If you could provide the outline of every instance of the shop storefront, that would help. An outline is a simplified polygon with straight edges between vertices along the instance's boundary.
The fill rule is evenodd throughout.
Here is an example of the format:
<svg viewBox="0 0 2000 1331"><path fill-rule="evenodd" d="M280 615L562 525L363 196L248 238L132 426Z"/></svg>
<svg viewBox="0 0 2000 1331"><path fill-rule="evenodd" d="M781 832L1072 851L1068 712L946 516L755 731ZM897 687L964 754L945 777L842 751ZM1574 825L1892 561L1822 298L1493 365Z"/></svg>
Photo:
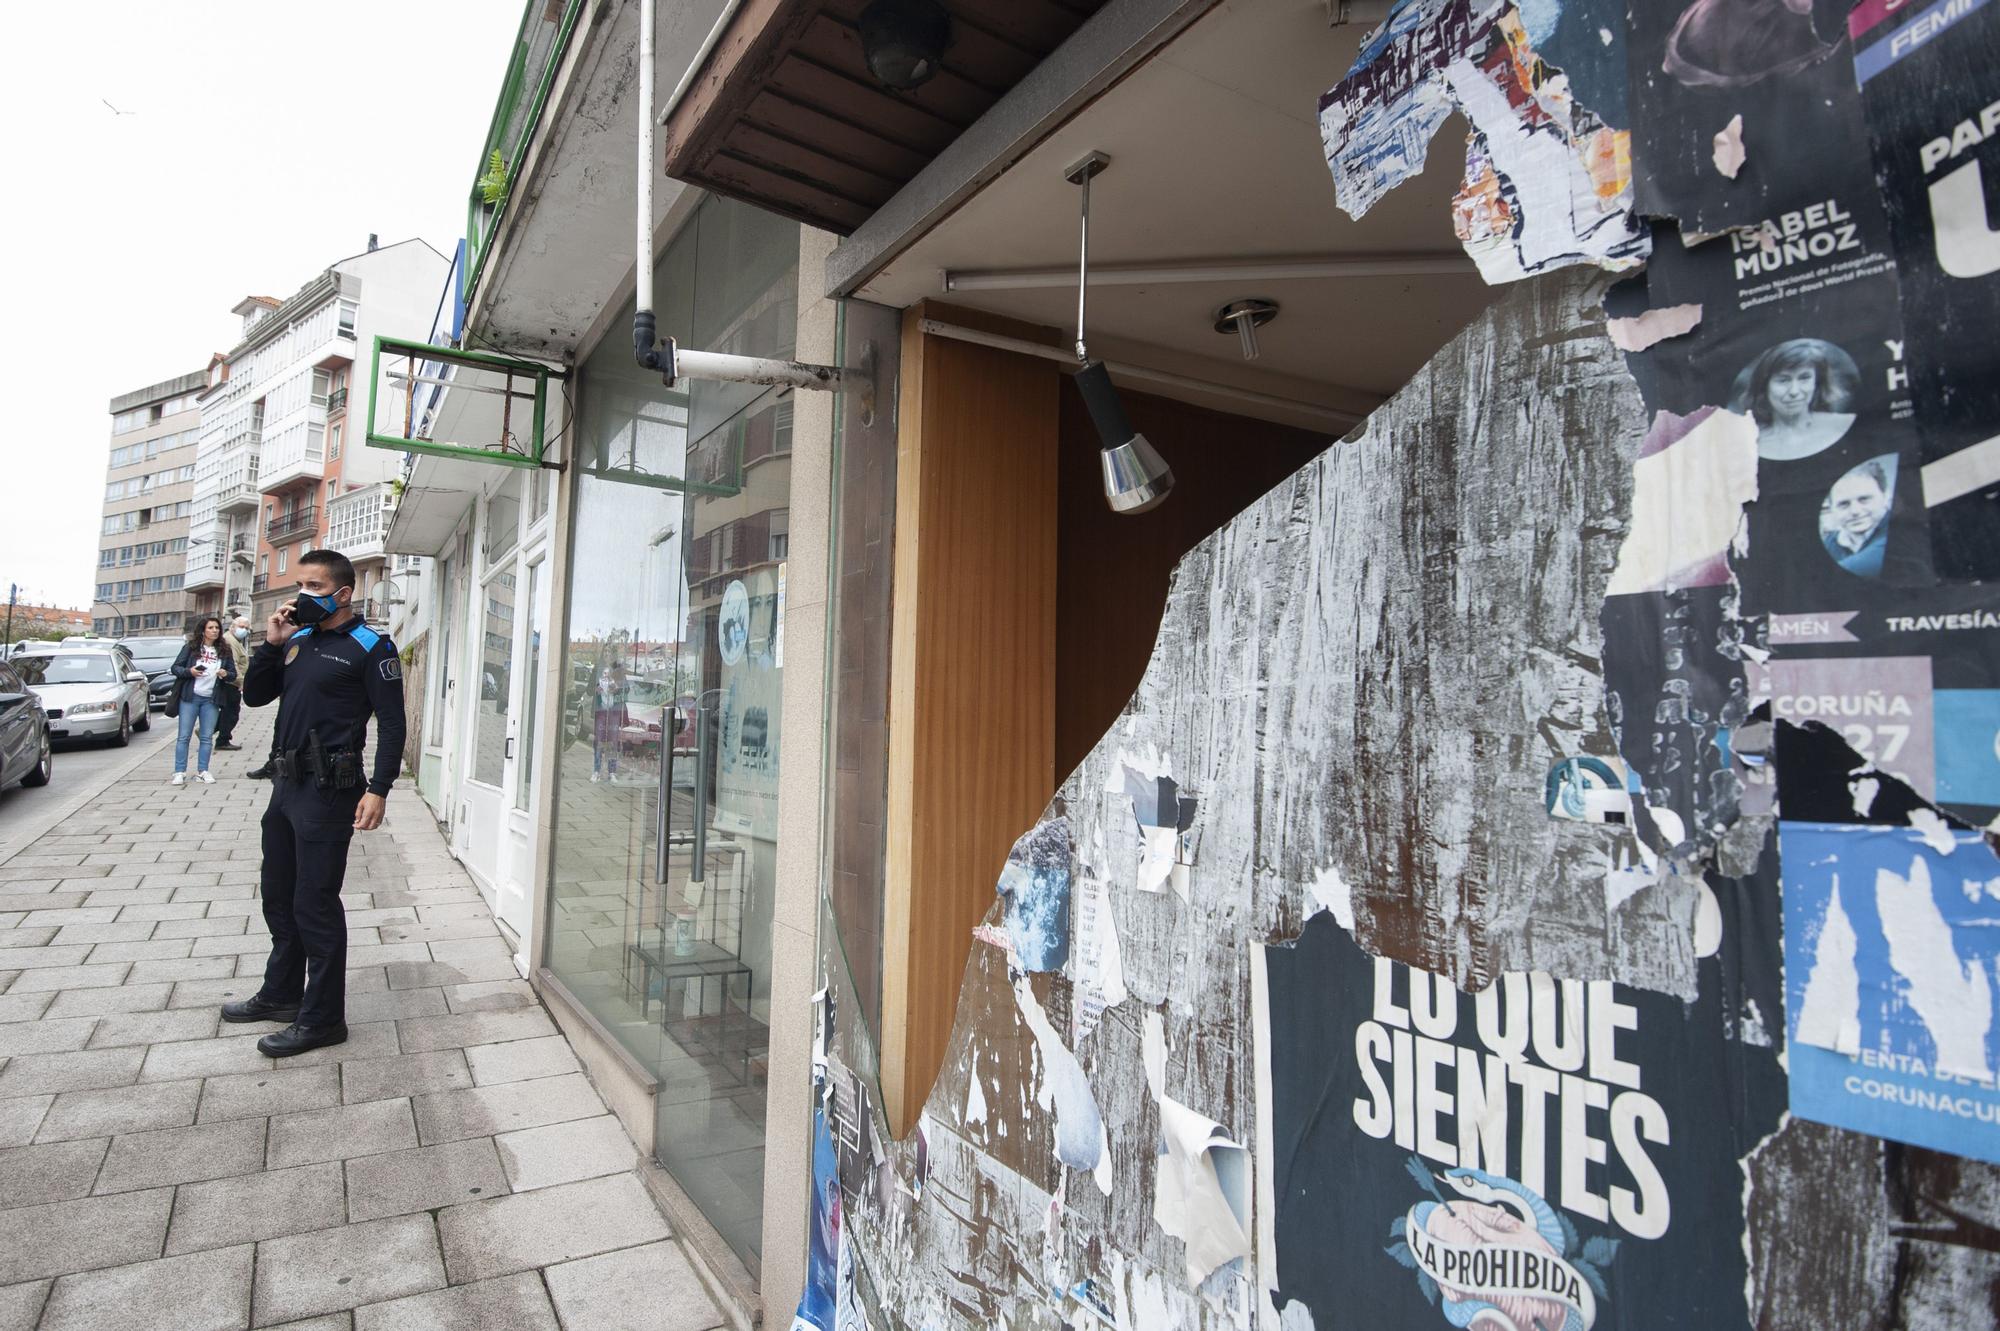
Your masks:
<svg viewBox="0 0 2000 1331"><path fill-rule="evenodd" d="M560 728L555 749L544 965L548 974L656 1081L652 1146L658 1159L751 1272L759 1269L781 756L791 748L783 708L793 402L787 389L690 382L671 390L636 365L623 334L631 303L580 368L568 490L570 543L561 615ZM799 227L743 205L712 199L698 206L669 244L659 270L663 330L690 345L761 356L791 356L796 335ZM795 760L814 762L818 735L808 734Z"/></svg>

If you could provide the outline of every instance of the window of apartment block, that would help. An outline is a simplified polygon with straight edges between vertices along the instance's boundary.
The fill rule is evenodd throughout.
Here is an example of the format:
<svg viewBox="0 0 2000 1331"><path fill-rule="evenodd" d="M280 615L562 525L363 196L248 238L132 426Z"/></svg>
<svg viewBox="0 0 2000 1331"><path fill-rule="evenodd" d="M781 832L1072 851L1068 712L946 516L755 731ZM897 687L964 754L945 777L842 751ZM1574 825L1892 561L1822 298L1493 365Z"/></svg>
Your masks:
<svg viewBox="0 0 2000 1331"><path fill-rule="evenodd" d="M260 576L268 576L270 569L270 555L268 553L260 555L258 572Z"/></svg>
<svg viewBox="0 0 2000 1331"><path fill-rule="evenodd" d="M357 306L355 302L344 300L340 302L338 320L338 335L345 338L352 338L356 336Z"/></svg>
<svg viewBox="0 0 2000 1331"><path fill-rule="evenodd" d="M287 549L279 548L278 555L277 573L282 574L287 571Z"/></svg>
<svg viewBox="0 0 2000 1331"><path fill-rule="evenodd" d="M344 425L336 424L329 428L327 457L329 461L339 460L342 454L344 431Z"/></svg>

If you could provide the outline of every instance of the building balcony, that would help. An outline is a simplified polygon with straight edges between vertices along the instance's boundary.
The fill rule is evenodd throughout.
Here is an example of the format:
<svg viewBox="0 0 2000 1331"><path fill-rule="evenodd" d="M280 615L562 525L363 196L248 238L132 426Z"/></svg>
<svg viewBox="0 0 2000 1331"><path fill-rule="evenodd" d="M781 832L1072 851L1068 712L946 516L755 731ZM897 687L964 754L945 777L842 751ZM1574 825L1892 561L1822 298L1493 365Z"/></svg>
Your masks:
<svg viewBox="0 0 2000 1331"><path fill-rule="evenodd" d="M183 587L187 590L212 587L221 588L225 581L224 557L220 550L205 546L189 548Z"/></svg>
<svg viewBox="0 0 2000 1331"><path fill-rule="evenodd" d="M303 421L266 438L260 456L258 487L267 496L302 480L316 481L323 478L325 465L325 431L323 410L317 406L309 406Z"/></svg>
<svg viewBox="0 0 2000 1331"><path fill-rule="evenodd" d="M233 480L219 488L216 497L216 510L218 514L229 514L242 511L254 511L258 504L260 495L255 482L254 471L248 480Z"/></svg>
<svg viewBox="0 0 2000 1331"><path fill-rule="evenodd" d="M266 525L266 539L274 545L287 543L298 538L312 536L318 530L318 509L316 505L309 505L289 513L280 515Z"/></svg>
<svg viewBox="0 0 2000 1331"><path fill-rule="evenodd" d="M326 410L329 416L346 410L348 395L348 390L343 388L333 390L328 396L326 403Z"/></svg>
<svg viewBox="0 0 2000 1331"><path fill-rule="evenodd" d="M252 595L260 595L269 590L270 582L270 574L256 574L252 580L251 589Z"/></svg>
<svg viewBox="0 0 2000 1331"><path fill-rule="evenodd" d="M328 504L328 546L345 554L350 560L357 561L381 557L385 552L384 545L394 500L390 486L377 483L337 497Z"/></svg>

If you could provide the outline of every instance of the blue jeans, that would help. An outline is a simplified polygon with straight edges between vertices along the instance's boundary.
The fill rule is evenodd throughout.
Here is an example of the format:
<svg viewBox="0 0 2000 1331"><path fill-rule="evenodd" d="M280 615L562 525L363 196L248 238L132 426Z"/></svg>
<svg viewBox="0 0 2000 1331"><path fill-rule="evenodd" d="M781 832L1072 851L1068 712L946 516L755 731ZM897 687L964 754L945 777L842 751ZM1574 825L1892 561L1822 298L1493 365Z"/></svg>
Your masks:
<svg viewBox="0 0 2000 1331"><path fill-rule="evenodd" d="M186 772L190 738L199 723L198 771L206 771L209 767L218 715L218 706L213 696L197 697L181 701L178 718L179 726L174 755L174 772L182 773Z"/></svg>

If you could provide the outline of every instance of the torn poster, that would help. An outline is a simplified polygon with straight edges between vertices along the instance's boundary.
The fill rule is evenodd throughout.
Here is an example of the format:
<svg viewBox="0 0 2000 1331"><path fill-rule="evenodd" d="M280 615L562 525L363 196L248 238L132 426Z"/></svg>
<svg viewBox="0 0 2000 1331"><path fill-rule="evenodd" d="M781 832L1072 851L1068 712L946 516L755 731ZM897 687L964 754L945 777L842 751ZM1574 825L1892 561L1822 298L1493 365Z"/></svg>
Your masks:
<svg viewBox="0 0 2000 1331"><path fill-rule="evenodd" d="M1655 419L1635 461L1631 523L1606 595L1724 585L1730 580L1727 556L1743 521L1743 507L1757 495L1757 430L1750 418L1705 407L1685 419L1663 411Z"/></svg>
<svg viewBox="0 0 2000 1331"><path fill-rule="evenodd" d="M1119 939L1107 883L1086 873L1076 880L1072 897L1073 942L1070 948L1067 972L1073 986L1071 1043L1079 1043L1095 1029L1103 1011L1125 1000L1130 993L1125 985Z"/></svg>
<svg viewBox="0 0 2000 1331"><path fill-rule="evenodd" d="M2000 8L1981 3L1941 2L1925 4L1864 0L1848 16L1854 60L1906 308L1913 313L1908 330L1917 422L1923 437L1923 493L1931 515L1933 552L1941 575L1955 580L2000 577L2000 526L1993 519L1995 497L2000 495L2000 352L1991 333L1993 311L2000 306L2000 228L1993 224L2000 182Z"/></svg>
<svg viewBox="0 0 2000 1331"><path fill-rule="evenodd" d="M1514 281L1556 266L1590 261L1608 269L1630 268L1645 258L1649 237L1631 213L1631 169L1628 132L1609 127L1573 99L1567 78L1535 53L1518 11L1510 9L1495 18L1481 48L1447 66L1446 76L1455 102L1471 122L1465 179L1455 202L1454 221L1459 238L1489 284Z"/></svg>
<svg viewBox="0 0 2000 1331"><path fill-rule="evenodd" d="M804 1286L791 1326L791 1331L835 1331L835 1311L839 1256L842 1246L842 1196L837 1174L835 1145L827 1124L824 1108L816 1103L813 1114L812 1153L813 1196L811 1201L808 1264Z"/></svg>
<svg viewBox="0 0 2000 1331"><path fill-rule="evenodd" d="M1613 761L1587 756L1561 760L1550 769L1543 801L1551 817L1584 822L1623 824L1629 820L1631 805L1625 770ZM1342 923L1351 928L1351 919Z"/></svg>
<svg viewBox="0 0 2000 1331"><path fill-rule="evenodd" d="M1919 444L1910 420L1909 377L1894 269L1887 254L1885 223L1867 182L1830 188L1813 202L1688 250L1667 236L1656 247L1643 283L1621 286L1607 302L1609 315L1626 316L1638 295L1655 308L1700 302L1706 315L1699 326L1680 338L1626 358L1654 410L1684 413L1717 403L1755 423L1758 501L1748 510L1747 558L1734 561L1747 614L1843 611L1898 604L1910 588L1930 585L1929 542L1916 474Z"/></svg>
<svg viewBox="0 0 2000 1331"><path fill-rule="evenodd" d="M1569 264L1590 263L1613 269L1635 266L1644 259L1649 237L1631 214L1630 138L1575 101L1568 78L1536 51L1522 9L1489 0L1417 0L1399 7L1367 41L1344 79L1320 99L1322 143L1342 209L1358 219L1388 190L1423 169L1430 140L1454 108L1470 120L1464 179L1454 205L1455 229L1488 283L1501 283Z"/></svg>
<svg viewBox="0 0 2000 1331"><path fill-rule="evenodd" d="M1069 952L1073 861L1068 820L1060 816L1047 819L1014 843L996 886L1004 904L1004 921L1011 949L1023 968L1034 973L1061 970Z"/></svg>
<svg viewBox="0 0 2000 1331"><path fill-rule="evenodd" d="M1772 615L1768 627L1769 660L1749 667L1753 702L1769 700L1773 719L1799 725L1817 721L1837 732L1847 745L1885 774L1972 825L1985 826L2000 816L2000 589L1970 584L1906 591L1898 605L1858 611Z"/></svg>
<svg viewBox="0 0 2000 1331"><path fill-rule="evenodd" d="M1725 126L1713 136L1711 160L1717 172L1729 179L1734 180L1740 172L1747 158L1742 138L1743 118L1740 113L1733 116Z"/></svg>
<svg viewBox="0 0 2000 1331"><path fill-rule="evenodd" d="M1642 351L1661 341L1687 334L1700 323L1703 311L1699 302L1652 309L1633 317L1612 317L1607 320L1607 332L1614 345L1627 352Z"/></svg>
<svg viewBox="0 0 2000 1331"><path fill-rule="evenodd" d="M1717 234L1822 198L1828 178L1857 166L1852 148L1864 135L1852 80L1852 64L1833 7L1792 0L1666 0L1632 7L1625 29L1637 210L1652 217L1679 218L1684 233ZM1718 175L1718 132L1740 119L1740 138L1731 134L1731 155L1745 154L1735 178Z"/></svg>
<svg viewBox="0 0 2000 1331"><path fill-rule="evenodd" d="M1160 1113L1160 1138L1153 1213L1163 1232L1184 1241L1189 1286L1199 1286L1216 1268L1249 1254L1249 1153L1229 1138L1224 1127L1168 1095L1165 1089L1166 1053L1163 1021L1158 1011L1147 1011L1142 1026L1142 1057L1147 1083Z"/></svg>
<svg viewBox="0 0 2000 1331"><path fill-rule="evenodd" d="M2000 1027L1994 1022L1995 986L2000 983L2000 862L1979 834L1928 821L1925 828L1783 821L1779 829L1784 882L1786 1011L1790 1036L1791 1108L1800 1117L1991 1162L2000 1162L2000 1085Z"/></svg>
<svg viewBox="0 0 2000 1331"><path fill-rule="evenodd" d="M1047 1016L1026 974L1014 978L1013 990L1021 1016L1035 1038L1041 1054L1041 1079L1034 1096L1041 1109L1053 1111L1056 1117L1055 1152L1058 1161L1068 1169L1086 1173L1096 1171L1105 1159L1104 1148L1106 1132L1087 1078L1074 1053L1064 1043Z"/></svg>
<svg viewBox="0 0 2000 1331"><path fill-rule="evenodd" d="M1121 750L1104 787L1112 800L1127 799L1137 826L1139 842L1135 884L1141 891L1157 892L1170 883L1184 902L1188 899L1186 869L1193 859L1193 826L1197 801L1183 794L1171 774L1171 762L1150 748L1136 754Z"/></svg>
<svg viewBox="0 0 2000 1331"><path fill-rule="evenodd" d="M1262 948L1272 1047L1269 1074L1271 1141L1278 1307L1303 1302L1319 1326L1591 1326L1746 1326L1741 1159L1779 1122L1786 1094L1776 1051L1739 1040L1743 971L1777 966L1774 882L1747 891L1725 880L1722 954L1703 961L1695 1003L1621 985L1511 972L1477 995L1462 993L1442 977L1364 954L1328 916L1313 917L1295 946Z"/></svg>
<svg viewBox="0 0 2000 1331"><path fill-rule="evenodd" d="M1744 670L1745 624L1735 613L1734 588L1724 584L1605 597L1600 615L1605 640L1604 675L1606 703L1624 760L1634 775L1633 823L1643 842L1657 852L1692 855L1714 845L1736 819L1743 785L1729 746L1732 731L1750 718L1750 697Z"/></svg>

